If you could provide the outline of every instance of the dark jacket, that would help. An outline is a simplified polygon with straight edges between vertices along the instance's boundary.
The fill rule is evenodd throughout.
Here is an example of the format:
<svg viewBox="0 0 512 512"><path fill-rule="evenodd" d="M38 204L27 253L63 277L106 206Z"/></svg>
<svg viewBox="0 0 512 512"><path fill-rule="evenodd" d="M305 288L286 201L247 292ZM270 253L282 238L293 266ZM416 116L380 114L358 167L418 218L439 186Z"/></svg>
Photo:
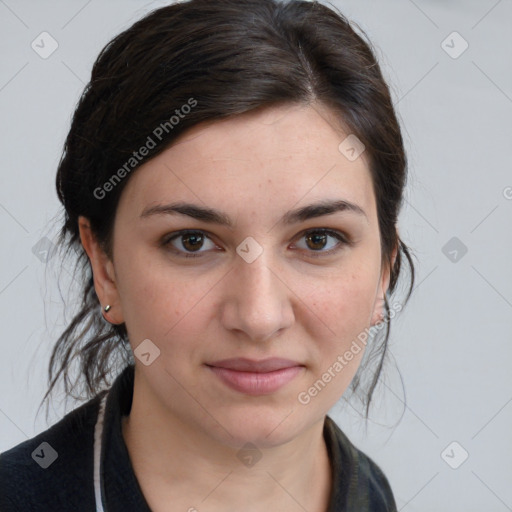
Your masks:
<svg viewBox="0 0 512 512"><path fill-rule="evenodd" d="M94 467L94 436L100 401L108 391L103 391L94 398L69 413L60 421L42 433L0 454L0 512L65 511L82 512L96 511L93 479ZM333 486L328 512L396 512L396 506L388 481L380 469L370 458L354 447L332 419L326 416L324 427L324 434L333 472ZM134 366L127 366L115 380L106 399L102 445L102 473L105 512L150 512L133 470L122 433L121 416L129 414L132 400L134 377Z"/></svg>

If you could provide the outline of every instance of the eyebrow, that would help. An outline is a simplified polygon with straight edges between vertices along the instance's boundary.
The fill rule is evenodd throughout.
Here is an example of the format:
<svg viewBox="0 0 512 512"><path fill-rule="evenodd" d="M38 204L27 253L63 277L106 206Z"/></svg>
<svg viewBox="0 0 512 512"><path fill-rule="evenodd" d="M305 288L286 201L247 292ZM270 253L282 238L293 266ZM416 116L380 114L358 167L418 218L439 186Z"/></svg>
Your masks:
<svg viewBox="0 0 512 512"><path fill-rule="evenodd" d="M187 216L206 223L217 224L233 229L234 225L232 220L224 213L215 209L182 202L178 202L165 205L156 205L145 208L139 218L145 218L157 215L172 215L179 214ZM290 225L296 223L303 222L310 219L341 212L351 213L363 216L368 220L368 217L362 208L356 204L345 200L325 200L296 209L288 212L280 219L279 223L285 225Z"/></svg>

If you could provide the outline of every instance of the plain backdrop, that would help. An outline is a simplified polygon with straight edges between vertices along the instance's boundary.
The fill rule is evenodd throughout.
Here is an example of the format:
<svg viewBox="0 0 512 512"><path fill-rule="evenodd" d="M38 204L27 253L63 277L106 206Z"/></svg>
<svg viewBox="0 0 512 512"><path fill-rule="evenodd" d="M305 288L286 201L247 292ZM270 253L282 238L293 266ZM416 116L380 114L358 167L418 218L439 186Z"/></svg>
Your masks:
<svg viewBox="0 0 512 512"><path fill-rule="evenodd" d="M367 427L353 406L341 401L330 413L355 444L373 458L388 476L400 510L423 512L497 512L512 510L512 374L512 151L512 0L386 0L333 1L334 5L366 32L374 44L397 107L408 153L410 177L400 221L400 233L416 254L418 281L410 302L393 323L390 360ZM147 12L168 2L76 0L46 1L0 0L0 154L1 158L0 219L1 246L0 259L1 356L0 361L0 453L46 429L76 406L55 399L48 420L38 406L45 392L50 349L70 318L55 283L60 272L63 295L72 289L72 270L53 258L44 263L56 235L53 222L61 210L55 191L55 174L74 107L89 77L94 60L108 41ZM45 59L31 47L42 32L48 32L59 47ZM405 388L406 406L396 366L400 369Z"/></svg>

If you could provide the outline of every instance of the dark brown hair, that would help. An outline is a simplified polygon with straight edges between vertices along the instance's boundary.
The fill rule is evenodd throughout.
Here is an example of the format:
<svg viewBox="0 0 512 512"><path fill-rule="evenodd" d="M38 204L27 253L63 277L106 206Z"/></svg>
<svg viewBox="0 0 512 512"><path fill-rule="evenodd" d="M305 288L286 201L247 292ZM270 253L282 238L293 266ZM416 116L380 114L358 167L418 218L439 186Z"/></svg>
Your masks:
<svg viewBox="0 0 512 512"><path fill-rule="evenodd" d="M109 42L101 52L93 67L91 77L77 105L59 165L56 180L58 197L64 207L64 223L59 234L58 246L74 253L76 276L84 281L80 309L55 344L49 365L49 388L42 401L47 399L59 378L63 377L68 396L81 384L85 391L84 399L94 396L109 383L108 377L114 368L134 362L124 325L112 325L105 321L94 289L91 266L79 238L78 216L90 219L92 229L108 256L112 257L112 230L117 205L124 186L140 163L133 161L135 151L144 146L149 149L143 163L163 151L182 133L198 123L226 118L262 107L283 104L323 104L336 114L341 122L366 145L377 205L383 263L390 266L393 249L398 248L387 295L394 291L401 271L403 256L407 258L411 271L408 301L414 282L414 267L408 248L399 237L396 228L406 180L406 157L399 125L388 89L368 38L358 35L342 13L317 2L264 0L191 0L170 5L153 11ZM373 391L380 375L388 343L390 324L388 320L384 339L372 342L367 360L376 362L364 397L367 415ZM70 363L78 359L79 375L75 382L69 380ZM354 391L361 385L359 371L351 384ZM387 296L384 308L390 313ZM148 136L157 144L148 144Z"/></svg>

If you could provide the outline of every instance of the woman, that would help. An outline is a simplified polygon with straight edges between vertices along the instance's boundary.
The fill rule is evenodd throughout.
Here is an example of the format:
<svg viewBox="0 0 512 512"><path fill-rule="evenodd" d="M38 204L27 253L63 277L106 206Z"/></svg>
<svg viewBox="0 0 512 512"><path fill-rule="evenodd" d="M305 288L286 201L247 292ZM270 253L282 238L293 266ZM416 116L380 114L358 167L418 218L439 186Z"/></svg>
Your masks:
<svg viewBox="0 0 512 512"><path fill-rule="evenodd" d="M155 10L109 43L101 53L75 113L57 175L57 191L66 213L60 244L77 251L84 273L83 307L55 345L50 364L50 394L59 377L64 377L68 393L84 383L89 400L48 430L2 454L0 458L1 510L89 510L216 511L224 510L393 511L397 508L387 479L377 465L351 443L326 413L351 386L355 391L368 379L367 409L383 363L392 315L388 300L396 285L404 255L415 272L407 247L398 236L397 223L406 177L406 159L400 130L387 87L371 49L341 14L316 2L261 0L192 0ZM68 370L77 353L81 364L80 381L68 388ZM119 356L124 362L110 389L104 388ZM363 356L378 363L371 376L361 363ZM383 339L367 337L370 328L386 327Z"/></svg>

